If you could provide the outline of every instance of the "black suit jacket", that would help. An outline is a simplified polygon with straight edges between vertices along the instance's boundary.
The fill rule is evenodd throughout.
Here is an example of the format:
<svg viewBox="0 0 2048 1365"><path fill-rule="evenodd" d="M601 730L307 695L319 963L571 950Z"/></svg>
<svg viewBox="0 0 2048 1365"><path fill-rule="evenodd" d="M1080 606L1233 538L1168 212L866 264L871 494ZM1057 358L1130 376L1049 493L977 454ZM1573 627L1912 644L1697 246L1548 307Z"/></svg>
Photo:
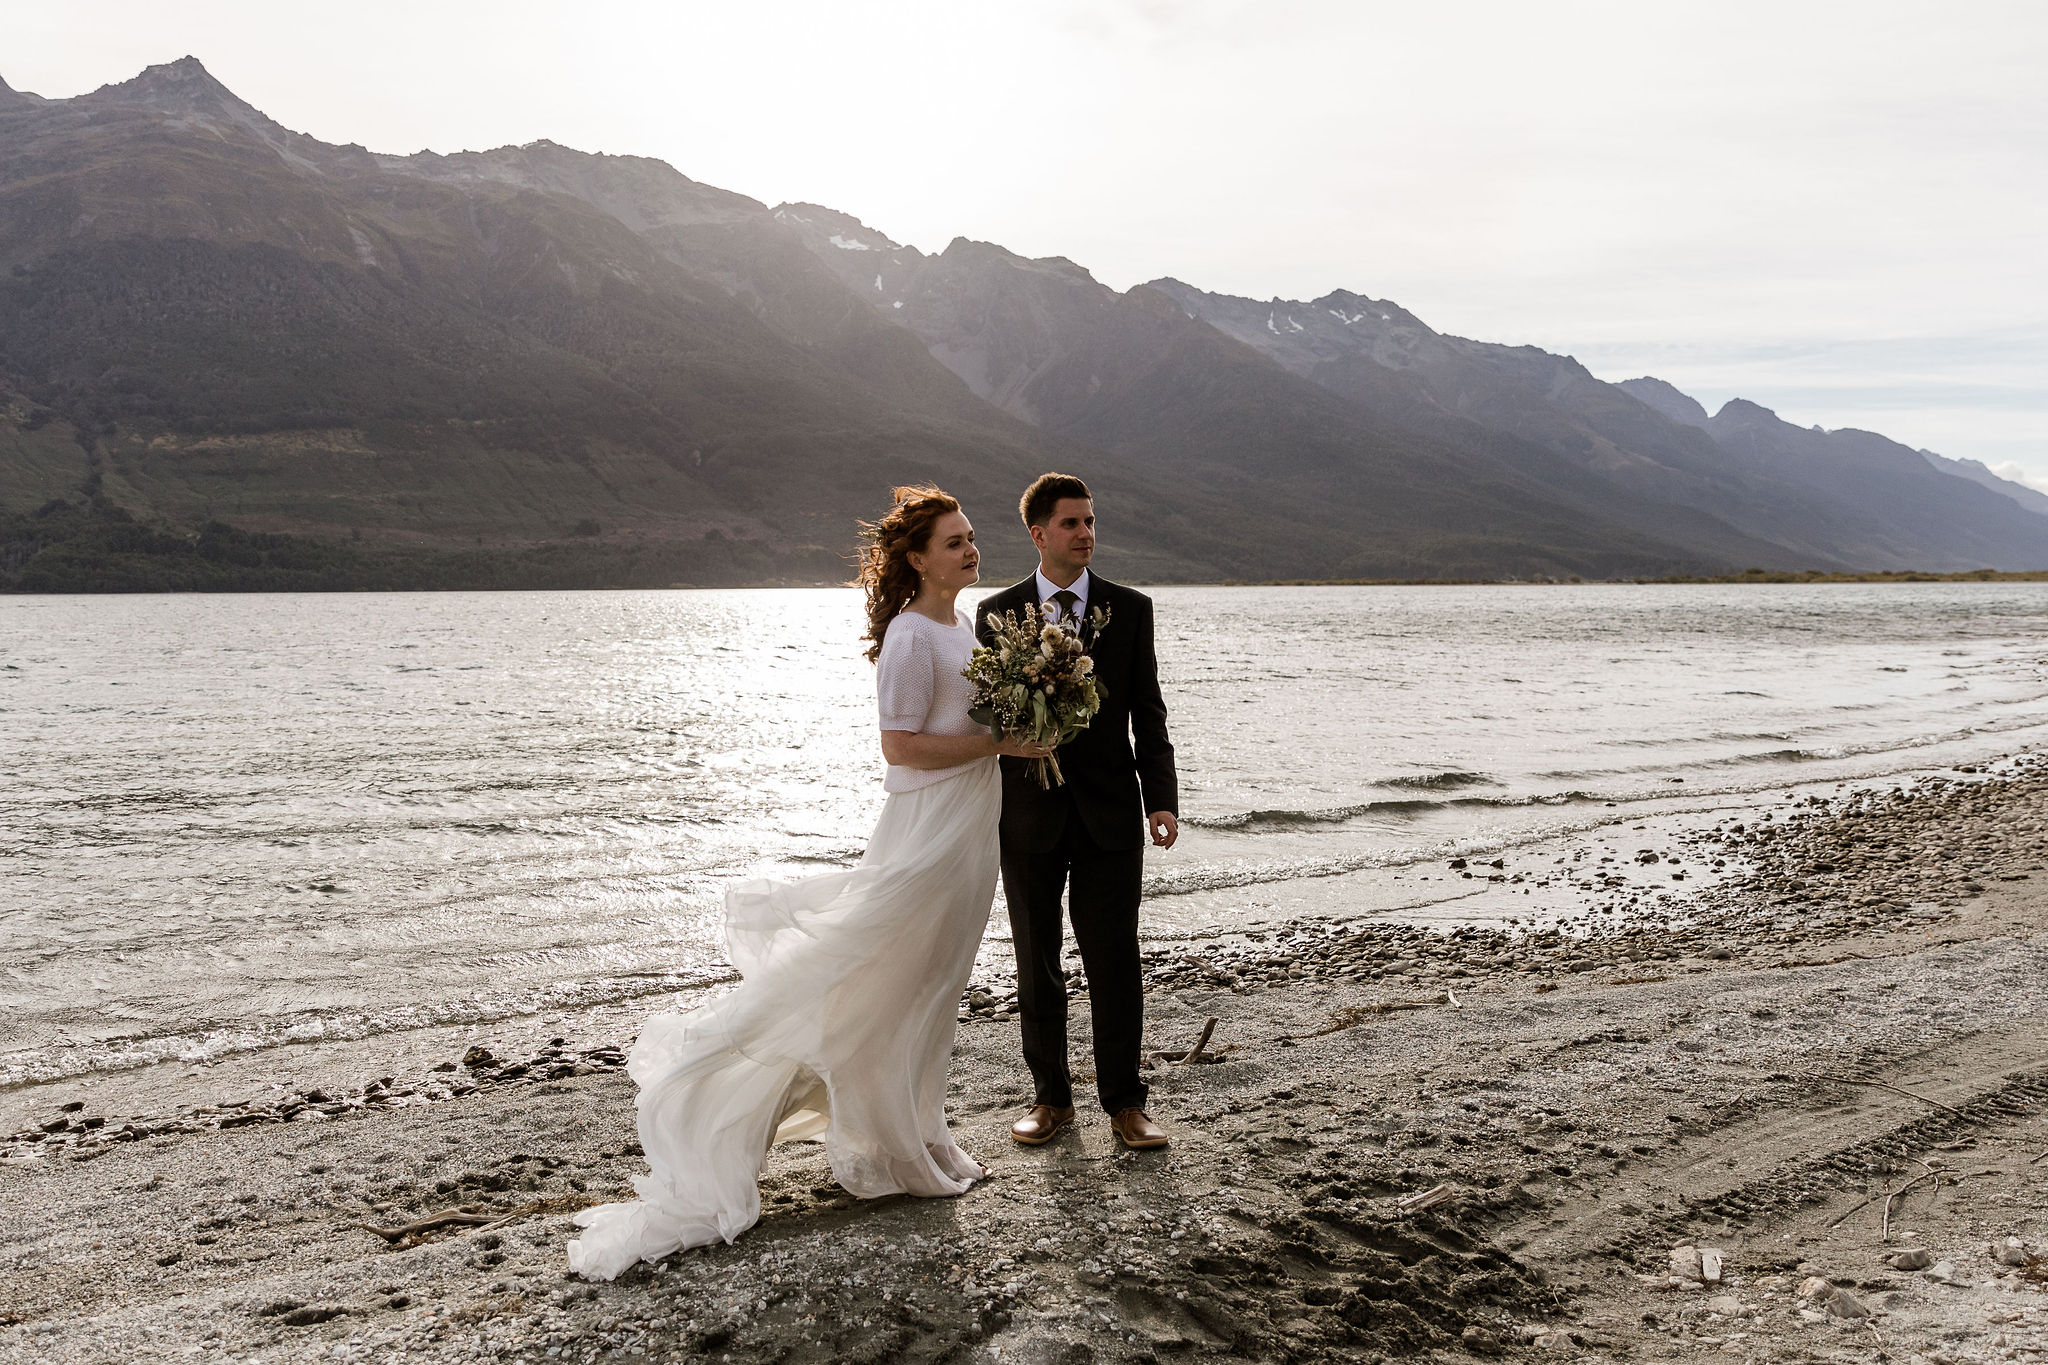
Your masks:
<svg viewBox="0 0 2048 1365"><path fill-rule="evenodd" d="M1087 729L1057 752L1065 783L1042 791L1024 759L1002 758L1003 802L1000 837L1006 849L1047 850L1057 843L1070 814L1082 819L1095 842L1104 849L1138 848L1146 841L1146 814L1159 810L1178 814L1177 777L1157 669L1152 601L1146 595L1107 581L1091 571L1087 610L1091 618L1099 607L1110 615L1100 635L1085 623L1083 631L1103 693L1102 707ZM990 634L986 617L1038 604L1035 574L980 604L975 633L985 644Z"/></svg>

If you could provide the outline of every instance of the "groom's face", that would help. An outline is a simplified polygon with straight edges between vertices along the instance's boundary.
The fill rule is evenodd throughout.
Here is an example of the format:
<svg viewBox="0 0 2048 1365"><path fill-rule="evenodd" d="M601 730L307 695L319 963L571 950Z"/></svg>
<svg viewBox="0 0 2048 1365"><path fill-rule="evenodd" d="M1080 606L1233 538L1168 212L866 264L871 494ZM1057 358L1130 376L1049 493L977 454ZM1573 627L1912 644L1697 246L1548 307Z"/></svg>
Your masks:
<svg viewBox="0 0 2048 1365"><path fill-rule="evenodd" d="M1076 576L1091 563L1095 540L1095 517L1091 500L1083 498L1063 498L1056 503L1045 524L1031 526L1031 533L1046 568L1064 577Z"/></svg>

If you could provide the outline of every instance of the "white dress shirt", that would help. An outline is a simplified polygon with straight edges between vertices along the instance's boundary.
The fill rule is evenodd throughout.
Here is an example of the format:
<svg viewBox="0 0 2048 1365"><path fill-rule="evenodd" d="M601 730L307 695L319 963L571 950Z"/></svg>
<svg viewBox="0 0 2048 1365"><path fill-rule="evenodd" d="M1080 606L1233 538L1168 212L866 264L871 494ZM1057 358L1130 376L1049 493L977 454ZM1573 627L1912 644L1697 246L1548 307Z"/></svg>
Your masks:
<svg viewBox="0 0 2048 1365"><path fill-rule="evenodd" d="M1061 619L1057 623L1079 632L1081 622L1085 620L1088 608L1090 573L1086 568L1067 590L1076 594L1079 600L1075 603L1071 621ZM1057 610L1056 604L1052 604L1053 595L1061 589L1045 576L1041 568L1035 574L1039 605Z"/></svg>

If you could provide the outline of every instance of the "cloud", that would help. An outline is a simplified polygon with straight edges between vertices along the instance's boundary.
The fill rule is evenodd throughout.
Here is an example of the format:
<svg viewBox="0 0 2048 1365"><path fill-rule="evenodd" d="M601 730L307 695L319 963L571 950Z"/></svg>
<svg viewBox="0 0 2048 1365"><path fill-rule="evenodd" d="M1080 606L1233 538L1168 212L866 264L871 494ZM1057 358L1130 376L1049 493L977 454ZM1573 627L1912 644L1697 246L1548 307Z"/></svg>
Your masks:
<svg viewBox="0 0 2048 1365"><path fill-rule="evenodd" d="M2003 479L2023 485L2048 494L2048 474L2031 472L2015 461L2007 461L1989 466L1992 473Z"/></svg>
<svg viewBox="0 0 2048 1365"><path fill-rule="evenodd" d="M1712 411L1731 398L1744 398L1770 408L1794 424L1875 431L1915 448L1929 448L1947 456L2036 471L2030 478L2048 477L2048 388L2039 379L2048 369L2048 327L2033 325L1975 332L1882 336L1811 336L1774 343L1617 340L1589 343L1548 336L1539 343L1573 354L1599 376L1611 380L1647 373L1672 382Z"/></svg>

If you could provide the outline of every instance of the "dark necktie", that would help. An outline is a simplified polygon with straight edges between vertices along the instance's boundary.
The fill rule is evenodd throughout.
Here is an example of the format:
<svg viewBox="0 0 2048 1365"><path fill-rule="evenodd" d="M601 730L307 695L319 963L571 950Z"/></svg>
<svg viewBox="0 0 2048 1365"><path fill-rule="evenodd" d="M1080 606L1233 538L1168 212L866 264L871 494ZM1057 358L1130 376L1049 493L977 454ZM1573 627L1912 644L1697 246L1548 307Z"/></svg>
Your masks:
<svg viewBox="0 0 2048 1365"><path fill-rule="evenodd" d="M1075 612L1080 598L1072 589L1061 589L1052 594L1051 600L1059 605L1059 614L1058 623L1077 634L1079 624L1075 617Z"/></svg>

